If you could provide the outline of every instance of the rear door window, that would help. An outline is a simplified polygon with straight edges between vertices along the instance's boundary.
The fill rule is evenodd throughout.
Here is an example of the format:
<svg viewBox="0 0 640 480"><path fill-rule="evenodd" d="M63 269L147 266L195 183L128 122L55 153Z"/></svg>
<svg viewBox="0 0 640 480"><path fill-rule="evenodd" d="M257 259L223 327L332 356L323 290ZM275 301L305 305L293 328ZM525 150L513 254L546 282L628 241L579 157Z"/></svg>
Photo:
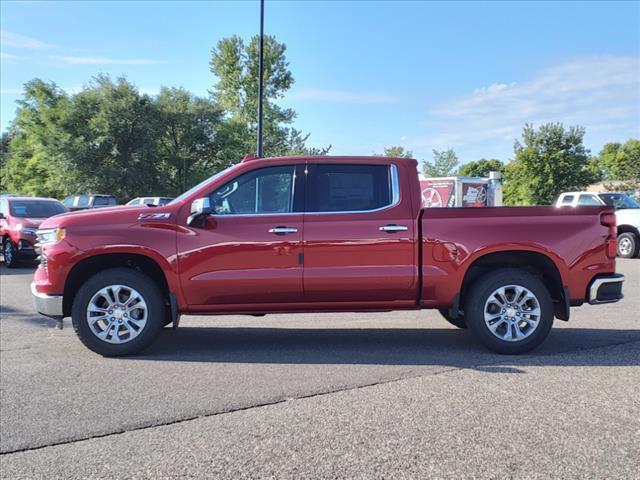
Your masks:
<svg viewBox="0 0 640 480"><path fill-rule="evenodd" d="M309 166L309 173L307 179L306 212L325 212L329 213L342 212L363 212L377 210L389 206L393 203L394 194L392 185L391 170L390 165L332 164L314 164Z"/></svg>
<svg viewBox="0 0 640 480"><path fill-rule="evenodd" d="M112 202L113 199L109 197L95 197L94 202L94 207L104 206L115 205L115 201Z"/></svg>
<svg viewBox="0 0 640 480"><path fill-rule="evenodd" d="M581 194L579 197L578 201L578 205L581 206L600 206L603 204L593 195L589 195Z"/></svg>

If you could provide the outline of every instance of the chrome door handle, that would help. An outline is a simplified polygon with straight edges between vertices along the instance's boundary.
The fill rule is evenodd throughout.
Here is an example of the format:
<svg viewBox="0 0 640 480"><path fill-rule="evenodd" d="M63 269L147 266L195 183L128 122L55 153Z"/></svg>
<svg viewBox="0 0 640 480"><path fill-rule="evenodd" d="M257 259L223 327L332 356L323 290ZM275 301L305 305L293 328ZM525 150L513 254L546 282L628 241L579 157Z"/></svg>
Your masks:
<svg viewBox="0 0 640 480"><path fill-rule="evenodd" d="M407 226L395 225L385 225L385 226L378 227L380 231L390 232L394 232L407 231L408 227Z"/></svg>
<svg viewBox="0 0 640 480"><path fill-rule="evenodd" d="M297 233L299 229L295 228L287 227L282 227L278 226L280 227L275 227L268 230L269 233L278 234L284 234Z"/></svg>

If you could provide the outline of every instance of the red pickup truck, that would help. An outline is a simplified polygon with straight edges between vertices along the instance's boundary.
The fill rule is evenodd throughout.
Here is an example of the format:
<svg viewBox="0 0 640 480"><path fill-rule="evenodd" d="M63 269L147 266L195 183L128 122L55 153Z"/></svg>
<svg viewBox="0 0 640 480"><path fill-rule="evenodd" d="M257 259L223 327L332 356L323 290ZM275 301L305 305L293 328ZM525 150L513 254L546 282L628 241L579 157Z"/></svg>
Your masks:
<svg viewBox="0 0 640 480"><path fill-rule="evenodd" d="M551 207L422 209L416 160L378 157L322 157L249 158L215 175L163 207L120 207L70 213L44 221L38 232L42 258L31 287L37 311L58 320L71 315L75 331L86 347L105 356L132 355L149 346L166 324L177 325L181 314L253 314L322 311L384 311L435 308L453 325L470 329L485 346L500 353L522 353L539 345L550 332L554 318L568 321L570 306L615 302L622 298L623 276L615 273L616 231L614 209L603 207L564 210Z"/></svg>

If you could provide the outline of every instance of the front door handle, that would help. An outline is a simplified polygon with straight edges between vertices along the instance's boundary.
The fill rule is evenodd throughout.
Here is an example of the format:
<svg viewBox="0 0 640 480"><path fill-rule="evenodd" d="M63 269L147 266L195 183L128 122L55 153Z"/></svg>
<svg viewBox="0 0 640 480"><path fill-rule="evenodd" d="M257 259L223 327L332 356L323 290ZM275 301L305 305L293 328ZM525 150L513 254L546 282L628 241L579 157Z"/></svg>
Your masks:
<svg viewBox="0 0 640 480"><path fill-rule="evenodd" d="M407 226L397 225L385 225L385 226L378 227L380 231L389 232L394 232L407 231L408 227Z"/></svg>
<svg viewBox="0 0 640 480"><path fill-rule="evenodd" d="M290 227L289 227L280 226L269 229L268 232L271 233L281 235L293 233L297 233L299 229Z"/></svg>

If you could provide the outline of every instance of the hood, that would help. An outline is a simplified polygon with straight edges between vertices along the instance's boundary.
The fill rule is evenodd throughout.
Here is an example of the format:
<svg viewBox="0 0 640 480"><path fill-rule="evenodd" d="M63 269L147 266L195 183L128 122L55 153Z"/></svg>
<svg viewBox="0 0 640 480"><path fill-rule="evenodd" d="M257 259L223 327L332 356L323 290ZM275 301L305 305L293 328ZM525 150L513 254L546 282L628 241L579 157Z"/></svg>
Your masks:
<svg viewBox="0 0 640 480"><path fill-rule="evenodd" d="M21 224L25 227L32 228L37 228L47 219L43 218L32 218L18 217L14 217L16 221L16 224Z"/></svg>
<svg viewBox="0 0 640 480"><path fill-rule="evenodd" d="M168 207L126 206L117 206L74 211L55 216L45 220L41 225L41 228L49 228L79 226L89 226L97 224L103 226L107 224L131 224L139 221L140 214L145 214L168 213L170 216L165 221L172 221L175 217L175 206Z"/></svg>

